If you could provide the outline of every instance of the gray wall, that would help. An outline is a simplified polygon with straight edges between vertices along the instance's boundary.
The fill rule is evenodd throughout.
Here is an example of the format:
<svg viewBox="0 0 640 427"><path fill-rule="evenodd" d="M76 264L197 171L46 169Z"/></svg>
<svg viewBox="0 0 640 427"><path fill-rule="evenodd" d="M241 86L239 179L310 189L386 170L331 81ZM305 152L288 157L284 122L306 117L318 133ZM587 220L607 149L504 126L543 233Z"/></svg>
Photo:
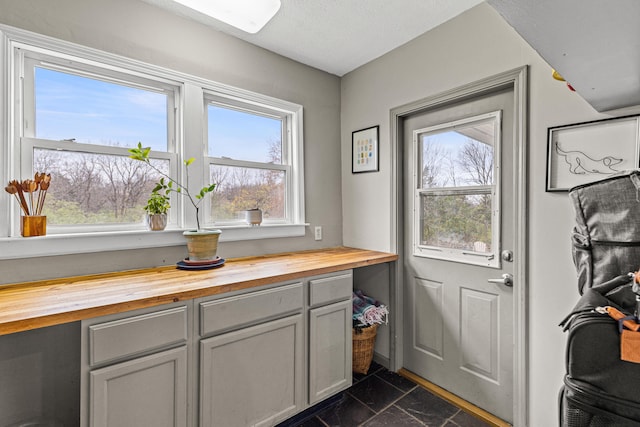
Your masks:
<svg viewBox="0 0 640 427"><path fill-rule="evenodd" d="M24 29L142 61L303 105L304 113L306 220L310 224L305 237L284 239L268 239L250 242L228 242L220 244L219 253L223 258L336 246L342 244L340 140L340 79L333 75L308 67L186 19L171 14L161 9L138 0L0 0L0 23ZM40 259L0 261L0 284L65 276L172 264L186 256L185 247L166 248L51 257ZM323 241L314 241L312 231L315 225L323 225Z"/></svg>
<svg viewBox="0 0 640 427"><path fill-rule="evenodd" d="M228 257L330 246L341 244L388 251L394 247L391 238L391 177L389 109L523 65L530 65L529 132L529 246L530 256L528 284L529 391L530 427L557 425L556 395L564 372L564 347L566 337L556 325L578 299L575 276L570 254L569 234L573 221L573 213L566 194L545 193L546 127L611 117L611 114L599 114L577 95L551 77L551 67L487 5L483 4L347 75L343 79L306 67L138 1L130 0L20 0L0 0L0 22L133 58L301 104L305 107L306 207L308 223L324 226L324 241L315 242L309 230L304 238L268 240L248 243L223 243L221 253ZM173 263L183 255L183 248L159 249L6 261L0 261L0 284L20 281ZM351 131L380 124L380 173L351 175Z"/></svg>
<svg viewBox="0 0 640 427"><path fill-rule="evenodd" d="M573 220L573 211L566 193L545 193L547 127L610 117L610 114L599 114L575 93L569 91L564 84L552 79L550 66L489 6L483 3L420 37L343 77L342 84L343 240L345 245L384 250L392 250L390 214L391 208L390 109L493 75L529 64L529 128L528 133L529 155L529 211L527 216L530 254L528 279L529 341L528 361L530 426L536 427L557 425L557 395L564 372L564 353L566 337L557 325L577 301L578 295L569 238ZM351 175L351 131L380 124L381 161L379 173ZM614 114L631 114L632 110Z"/></svg>

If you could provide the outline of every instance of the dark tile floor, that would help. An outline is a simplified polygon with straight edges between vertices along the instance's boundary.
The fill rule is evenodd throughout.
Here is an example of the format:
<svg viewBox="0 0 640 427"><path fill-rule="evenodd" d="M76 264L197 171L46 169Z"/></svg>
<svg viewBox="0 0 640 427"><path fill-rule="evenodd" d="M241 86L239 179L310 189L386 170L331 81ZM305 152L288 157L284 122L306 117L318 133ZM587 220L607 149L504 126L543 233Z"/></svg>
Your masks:
<svg viewBox="0 0 640 427"><path fill-rule="evenodd" d="M405 426L412 427L488 427L486 423L472 416L407 379L382 367L374 362L366 375L354 374L352 387L341 394L308 410L297 416L278 425L278 427L387 427Z"/></svg>

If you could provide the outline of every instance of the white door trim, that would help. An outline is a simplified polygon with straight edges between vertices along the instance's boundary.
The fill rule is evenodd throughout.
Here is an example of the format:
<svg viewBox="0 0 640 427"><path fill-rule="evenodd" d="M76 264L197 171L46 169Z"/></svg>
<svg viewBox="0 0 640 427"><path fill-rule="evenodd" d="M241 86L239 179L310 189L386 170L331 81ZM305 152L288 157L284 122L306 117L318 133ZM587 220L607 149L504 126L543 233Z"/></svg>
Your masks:
<svg viewBox="0 0 640 427"><path fill-rule="evenodd" d="M527 427L528 415L528 378L527 293L528 237L527 214L527 109L528 67L525 66L496 75L432 96L391 109L390 128L392 180L391 197L391 250L400 256L391 272L393 285L390 304L392 308L391 336L390 361L391 370L398 371L403 365L403 315L403 270L404 261L403 180L403 120L413 114L480 95L502 87L514 89L514 160L515 169L513 206L515 215L514 280L513 298L514 316L513 394L514 398L514 427Z"/></svg>

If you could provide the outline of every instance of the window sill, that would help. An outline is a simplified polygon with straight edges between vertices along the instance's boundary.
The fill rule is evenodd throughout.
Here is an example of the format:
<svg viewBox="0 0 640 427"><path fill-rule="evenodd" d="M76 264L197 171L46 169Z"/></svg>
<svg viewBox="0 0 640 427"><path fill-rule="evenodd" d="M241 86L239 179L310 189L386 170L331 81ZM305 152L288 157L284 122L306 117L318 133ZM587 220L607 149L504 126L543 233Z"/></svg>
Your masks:
<svg viewBox="0 0 640 427"><path fill-rule="evenodd" d="M149 231L143 230L102 233L88 233L80 235L60 234L50 234L45 236L24 238L22 237L0 238L0 259L12 259L108 251L185 245L182 229L171 229L162 231ZM307 224L263 225L254 227L246 226L219 227L222 231L220 242L266 239L272 238L301 237L305 235Z"/></svg>

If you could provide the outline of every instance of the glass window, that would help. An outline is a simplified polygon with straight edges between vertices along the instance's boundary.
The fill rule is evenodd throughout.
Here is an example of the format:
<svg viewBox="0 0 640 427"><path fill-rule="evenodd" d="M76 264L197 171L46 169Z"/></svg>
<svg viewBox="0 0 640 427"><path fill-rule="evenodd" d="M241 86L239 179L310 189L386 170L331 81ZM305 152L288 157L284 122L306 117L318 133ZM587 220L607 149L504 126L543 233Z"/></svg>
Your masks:
<svg viewBox="0 0 640 427"><path fill-rule="evenodd" d="M0 147L0 172L10 179L23 180L42 172L52 175L42 213L47 215L47 234L35 246L28 240L12 238L20 235L20 207L6 191L0 200L0 253L10 253L11 257L43 256L101 250L115 250L183 244L182 230L197 225L195 214L178 194L171 193L168 227L164 232L130 238L136 232L146 232L143 206L163 173L196 190L215 182L218 190L207 196L200 209L200 225L225 228L225 241L305 236L303 157L303 109L301 105L225 85L116 55L23 31L2 27L0 38L7 51L0 68L0 80L6 82L1 108L10 120L0 120L0 129L5 136ZM149 159L161 172L156 172L143 163L130 159L128 150L139 144L150 148ZM264 211L264 224L274 227L250 227L244 220L244 211L258 207ZM189 158L194 158L187 177L183 165Z"/></svg>
<svg viewBox="0 0 640 427"><path fill-rule="evenodd" d="M47 225L54 226L97 224L138 223L142 221L144 205L156 183L160 179L160 175L146 167L143 163L129 159L126 155L97 154L34 148L34 171L46 171L50 174L54 183L48 190L43 212L47 217ZM160 169L168 172L170 162L154 160L154 164Z"/></svg>
<svg viewBox="0 0 640 427"><path fill-rule="evenodd" d="M43 211L47 218L49 234L96 230L144 228L144 206L160 175L142 163L129 158L128 150L139 143L152 148L153 163L167 173L171 172L176 160L170 133L173 128L173 111L175 88L165 83L119 71L46 55L33 53L25 56L24 103L25 109L20 150L26 177L41 172L51 174L51 181ZM170 219L175 226L177 216L173 215Z"/></svg>
<svg viewBox="0 0 640 427"><path fill-rule="evenodd" d="M218 185L212 201L210 221L216 224L244 224L246 210L257 208L263 210L263 223L294 223L295 213L289 209L293 204L291 200L295 195L292 190L292 182L295 168L291 153L292 140L288 137L291 120L291 114L264 106L248 105L238 100L222 102L213 98L207 105L208 147L210 159L210 180Z"/></svg>
<svg viewBox="0 0 640 427"><path fill-rule="evenodd" d="M43 139L58 140L73 140L80 143L128 147L135 147L140 140L157 151L167 151L168 132L168 94L86 77L36 66L34 82L35 90L35 137Z"/></svg>
<svg viewBox="0 0 640 427"><path fill-rule="evenodd" d="M266 163L282 164L282 119L232 109L214 105L208 105L208 152L211 157L225 158Z"/></svg>
<svg viewBox="0 0 640 427"><path fill-rule="evenodd" d="M452 195L422 194L421 199L421 226L420 245L485 253L491 253L492 231L492 199L491 194L462 194Z"/></svg>
<svg viewBox="0 0 640 427"><path fill-rule="evenodd" d="M286 217L285 201L286 187L285 175L284 171L228 166L219 166L211 165L211 182L217 183L212 203L213 209L213 218L220 222L239 221L244 221L245 216L243 211L251 209L260 208L263 212L263 220L285 221Z"/></svg>
<svg viewBox="0 0 640 427"><path fill-rule="evenodd" d="M459 261L492 265L495 259L496 244L499 240L499 195L496 183L500 181L496 174L497 154L500 141L500 111L489 114L415 131L414 138L418 163L415 218L417 228L414 247L415 254Z"/></svg>

